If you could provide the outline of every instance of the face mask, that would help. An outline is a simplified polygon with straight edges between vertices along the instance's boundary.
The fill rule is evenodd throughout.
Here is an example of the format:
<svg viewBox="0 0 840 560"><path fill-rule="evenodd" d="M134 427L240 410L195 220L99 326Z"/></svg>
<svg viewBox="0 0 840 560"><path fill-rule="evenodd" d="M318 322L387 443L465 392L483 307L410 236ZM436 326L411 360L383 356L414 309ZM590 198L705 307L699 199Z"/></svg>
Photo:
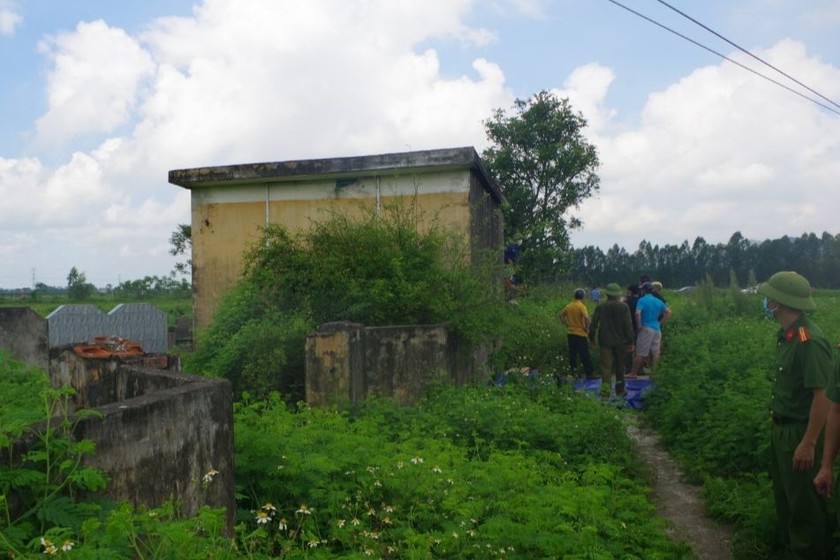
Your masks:
<svg viewBox="0 0 840 560"><path fill-rule="evenodd" d="M775 313L778 309L778 306L774 308L770 308L768 304L768 297L764 297L762 303L763 309L768 318L775 318Z"/></svg>

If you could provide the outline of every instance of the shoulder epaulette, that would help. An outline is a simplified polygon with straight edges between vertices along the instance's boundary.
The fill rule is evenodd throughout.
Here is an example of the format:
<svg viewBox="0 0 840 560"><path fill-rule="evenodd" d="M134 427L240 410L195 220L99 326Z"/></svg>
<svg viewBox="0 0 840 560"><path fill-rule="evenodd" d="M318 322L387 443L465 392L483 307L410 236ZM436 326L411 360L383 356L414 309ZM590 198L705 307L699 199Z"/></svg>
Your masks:
<svg viewBox="0 0 840 560"><path fill-rule="evenodd" d="M811 339L810 334L806 327L798 327L797 334L800 343L804 343Z"/></svg>
<svg viewBox="0 0 840 560"><path fill-rule="evenodd" d="M804 343L812 339L810 333L806 327L802 326L797 328L791 328L786 331L784 335L785 340L789 342L793 341L795 337L800 343ZM837 345L840 347L840 344Z"/></svg>

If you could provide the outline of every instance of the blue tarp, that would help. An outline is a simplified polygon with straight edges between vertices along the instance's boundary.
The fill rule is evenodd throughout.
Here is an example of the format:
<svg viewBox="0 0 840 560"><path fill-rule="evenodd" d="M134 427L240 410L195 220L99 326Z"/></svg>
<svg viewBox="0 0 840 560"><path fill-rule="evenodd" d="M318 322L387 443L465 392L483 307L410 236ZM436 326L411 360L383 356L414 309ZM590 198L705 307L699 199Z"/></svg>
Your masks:
<svg viewBox="0 0 840 560"><path fill-rule="evenodd" d="M643 407L644 397L645 393L652 387L652 381L649 379L626 379L625 383L627 391L627 395L623 398L628 407L638 410ZM601 379L597 378L595 379L578 380L573 383L575 390L583 390L600 395ZM611 392L611 402L615 402L620 398L615 395L614 386Z"/></svg>
<svg viewBox="0 0 840 560"><path fill-rule="evenodd" d="M619 406L625 406L638 410L642 409L644 401L644 395L652 386L652 381L648 378L625 379L627 395L622 398L615 396L614 385L611 389L609 402ZM552 384L556 383L553 377L541 376L538 370L531 368L524 368L508 370L507 372L498 374L489 384L501 387L507 383L509 376L525 379L530 386L537 386L547 383ZM586 391L600 397L601 378L581 379L572 382L573 388L578 391Z"/></svg>

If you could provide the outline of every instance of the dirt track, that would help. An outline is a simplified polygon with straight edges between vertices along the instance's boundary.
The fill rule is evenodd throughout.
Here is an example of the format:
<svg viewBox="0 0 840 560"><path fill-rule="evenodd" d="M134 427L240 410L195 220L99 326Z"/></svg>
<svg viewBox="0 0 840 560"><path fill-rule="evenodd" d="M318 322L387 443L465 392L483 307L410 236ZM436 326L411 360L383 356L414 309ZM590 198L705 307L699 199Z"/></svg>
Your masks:
<svg viewBox="0 0 840 560"><path fill-rule="evenodd" d="M671 521L672 525L671 536L676 540L690 544L699 560L732 560L731 547L732 533L729 528L715 522L707 517L698 487L684 483L681 470L666 452L659 446L657 434L637 425L635 419L628 422L628 433L637 443L640 455L650 467L653 475L653 500L661 516Z"/></svg>

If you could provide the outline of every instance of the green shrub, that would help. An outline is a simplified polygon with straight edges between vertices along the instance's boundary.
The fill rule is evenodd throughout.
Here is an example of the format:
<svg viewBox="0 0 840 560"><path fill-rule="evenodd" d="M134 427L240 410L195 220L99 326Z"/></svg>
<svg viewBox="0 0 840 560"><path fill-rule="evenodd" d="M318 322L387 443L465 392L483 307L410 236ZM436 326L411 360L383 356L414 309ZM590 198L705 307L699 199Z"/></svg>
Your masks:
<svg viewBox="0 0 840 560"><path fill-rule="evenodd" d="M619 412L555 384L550 376L536 393L522 386L454 388L444 384L436 387L416 406L404 407L387 400L368 401L352 412L303 408L293 413L276 397L271 401L236 405L239 548L259 557L381 558L602 558L607 559L690 558L687 548L673 544L647 498L646 473L636 457Z"/></svg>
<svg viewBox="0 0 840 560"><path fill-rule="evenodd" d="M261 239L248 251L243 278L220 305L211 327L199 336L198 351L187 359L186 369L231 379L236 395L246 391L259 398L279 389L289 403L302 399L304 336L322 323L345 320L371 326L446 323L469 342L483 341L492 333L499 291L492 264L472 263L462 240L433 225L425 229L418 228L414 214L398 203L376 212L366 211L357 219L339 213L295 235L274 224L265 228Z"/></svg>
<svg viewBox="0 0 840 560"><path fill-rule="evenodd" d="M93 454L95 445L89 440L76 441L72 436L74 423L94 413L78 410L72 419L68 414L68 402L73 393L72 387L55 390L48 387L46 373L11 359L4 354L0 356L0 377L4 398L0 414L0 528L0 551L17 557L36 549L42 536L60 536L80 528L85 521L99 515L100 505L82 499L87 492L102 490L107 482L101 471L83 466L84 458ZM4 400L8 396L19 400Z"/></svg>

